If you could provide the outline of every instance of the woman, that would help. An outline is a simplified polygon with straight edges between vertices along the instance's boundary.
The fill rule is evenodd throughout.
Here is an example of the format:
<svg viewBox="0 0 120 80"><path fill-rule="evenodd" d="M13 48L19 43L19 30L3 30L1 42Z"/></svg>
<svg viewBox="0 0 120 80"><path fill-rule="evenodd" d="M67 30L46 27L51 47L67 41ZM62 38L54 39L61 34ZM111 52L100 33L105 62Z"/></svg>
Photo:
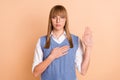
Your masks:
<svg viewBox="0 0 120 80"><path fill-rule="evenodd" d="M76 76L75 71L76 67L79 70L82 75L85 75L86 71L87 71L90 60L90 54L92 46L92 35L90 29L87 27L85 30L84 34L82 38L82 43L78 37L72 34L70 34L68 27L68 18L66 9L61 5L57 5L53 7L50 12L48 26L48 31L46 36L42 36L38 41L35 52L33 66L32 68L33 74L36 78L39 75L41 75L41 80L76 80ZM83 43L85 48L83 49L81 44Z"/></svg>

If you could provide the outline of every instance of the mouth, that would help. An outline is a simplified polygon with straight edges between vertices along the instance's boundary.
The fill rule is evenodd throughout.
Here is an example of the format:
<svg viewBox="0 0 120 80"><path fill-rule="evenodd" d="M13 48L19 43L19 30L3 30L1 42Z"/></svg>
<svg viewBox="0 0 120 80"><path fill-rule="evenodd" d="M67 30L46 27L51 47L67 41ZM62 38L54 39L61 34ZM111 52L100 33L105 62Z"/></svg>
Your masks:
<svg viewBox="0 0 120 80"><path fill-rule="evenodd" d="M61 26L61 24L56 24L56 26Z"/></svg>

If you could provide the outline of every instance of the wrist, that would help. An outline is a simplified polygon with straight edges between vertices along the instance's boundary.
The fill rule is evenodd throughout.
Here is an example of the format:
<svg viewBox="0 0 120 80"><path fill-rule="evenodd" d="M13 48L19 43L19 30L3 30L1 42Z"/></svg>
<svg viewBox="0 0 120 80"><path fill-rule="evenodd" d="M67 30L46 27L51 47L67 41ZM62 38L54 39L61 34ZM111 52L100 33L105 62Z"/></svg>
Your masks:
<svg viewBox="0 0 120 80"><path fill-rule="evenodd" d="M52 55L49 55L49 59L52 61L55 59Z"/></svg>
<svg viewBox="0 0 120 80"><path fill-rule="evenodd" d="M85 50L91 50L92 48L92 46L87 46L86 45Z"/></svg>
<svg viewBox="0 0 120 80"><path fill-rule="evenodd" d="M92 47L85 47L85 55L90 55L92 50Z"/></svg>

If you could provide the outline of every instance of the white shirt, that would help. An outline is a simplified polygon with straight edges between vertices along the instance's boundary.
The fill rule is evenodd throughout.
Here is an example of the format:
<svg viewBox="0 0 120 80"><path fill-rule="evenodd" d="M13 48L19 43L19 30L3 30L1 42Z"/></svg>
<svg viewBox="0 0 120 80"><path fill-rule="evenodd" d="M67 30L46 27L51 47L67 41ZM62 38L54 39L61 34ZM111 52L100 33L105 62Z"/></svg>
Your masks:
<svg viewBox="0 0 120 80"><path fill-rule="evenodd" d="M32 68L32 73L34 69L36 65L37 65L43 61L43 54L40 44L40 37L39 39L36 46L34 57ZM77 51L76 52L75 65L79 72L81 72L81 68L82 58L82 52L83 54L82 49L80 45L80 38L78 41L79 45ZM53 31L51 34L51 36L55 42L56 41L58 43L62 43L66 38L66 33L64 32L60 37L56 39L53 35Z"/></svg>

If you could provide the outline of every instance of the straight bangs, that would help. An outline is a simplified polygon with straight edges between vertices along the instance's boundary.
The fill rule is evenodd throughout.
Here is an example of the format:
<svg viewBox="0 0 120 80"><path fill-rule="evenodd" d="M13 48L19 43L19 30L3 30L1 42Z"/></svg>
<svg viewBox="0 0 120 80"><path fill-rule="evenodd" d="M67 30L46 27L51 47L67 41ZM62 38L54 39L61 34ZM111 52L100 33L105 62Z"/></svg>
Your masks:
<svg viewBox="0 0 120 80"><path fill-rule="evenodd" d="M50 17L52 18L58 16L62 17L67 18L67 13L65 8L61 7L57 6L59 7L57 7L53 9L52 9Z"/></svg>

